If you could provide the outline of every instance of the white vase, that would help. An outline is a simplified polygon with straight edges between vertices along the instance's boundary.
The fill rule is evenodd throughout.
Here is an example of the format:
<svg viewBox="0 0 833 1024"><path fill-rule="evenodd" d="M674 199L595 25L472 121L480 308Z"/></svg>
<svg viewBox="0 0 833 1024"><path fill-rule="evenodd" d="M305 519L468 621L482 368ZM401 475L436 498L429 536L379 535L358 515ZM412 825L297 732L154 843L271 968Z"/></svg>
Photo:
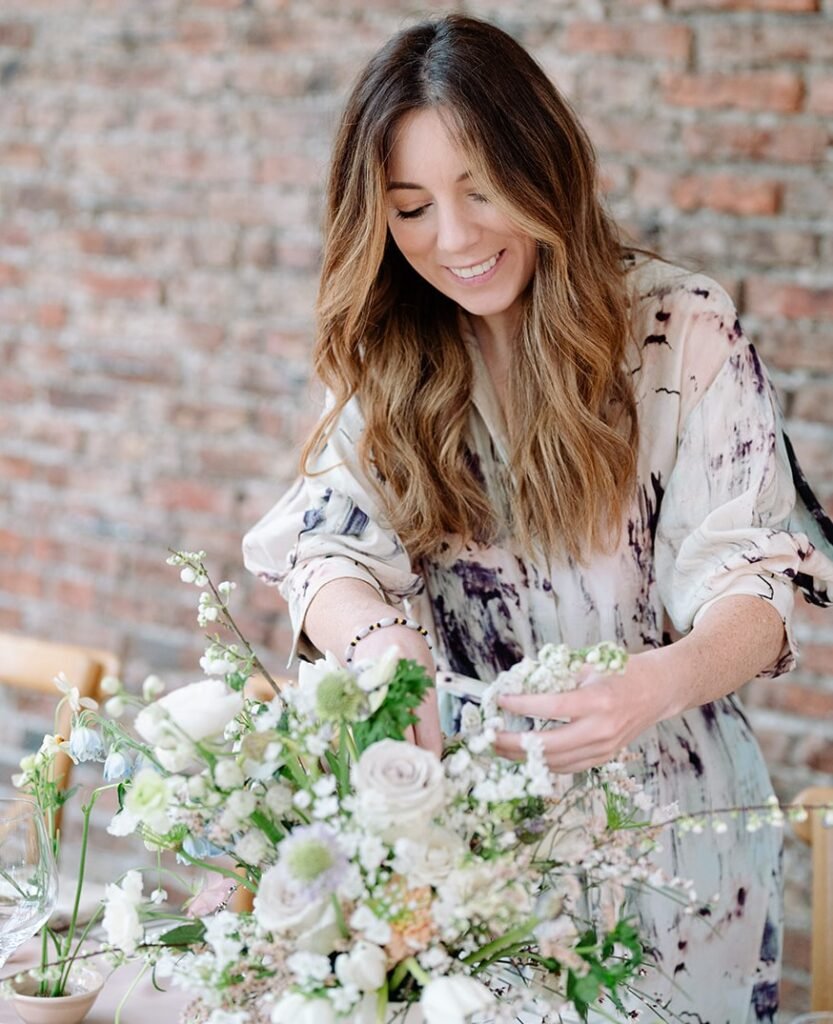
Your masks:
<svg viewBox="0 0 833 1024"><path fill-rule="evenodd" d="M29 974L22 975L19 980L13 979L12 983L15 993L12 998L13 1006L19 1018L27 1024L79 1024L87 1016L104 984L104 977L91 967L76 964L71 971L64 997L37 996L38 981Z"/></svg>

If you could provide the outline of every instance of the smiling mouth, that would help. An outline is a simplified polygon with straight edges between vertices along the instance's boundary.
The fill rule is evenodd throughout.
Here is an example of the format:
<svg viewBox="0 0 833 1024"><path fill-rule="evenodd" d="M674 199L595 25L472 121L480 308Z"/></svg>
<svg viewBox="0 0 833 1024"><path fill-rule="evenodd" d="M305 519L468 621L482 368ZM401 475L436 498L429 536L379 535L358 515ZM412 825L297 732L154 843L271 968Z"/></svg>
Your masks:
<svg viewBox="0 0 833 1024"><path fill-rule="evenodd" d="M460 268L446 267L457 278L463 280L470 280L484 276L495 266L505 250L502 250L485 261L468 267Z"/></svg>

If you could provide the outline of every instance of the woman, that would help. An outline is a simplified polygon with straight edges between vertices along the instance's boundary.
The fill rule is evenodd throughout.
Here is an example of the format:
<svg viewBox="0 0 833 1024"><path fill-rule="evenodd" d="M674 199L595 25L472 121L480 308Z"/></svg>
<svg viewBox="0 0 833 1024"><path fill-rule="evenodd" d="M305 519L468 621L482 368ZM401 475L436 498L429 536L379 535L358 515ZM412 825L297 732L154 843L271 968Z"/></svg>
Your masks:
<svg viewBox="0 0 833 1024"><path fill-rule="evenodd" d="M512 698L511 712L571 720L545 737L548 761L560 773L600 764L630 743L658 805L677 801L685 811L764 802L771 791L765 767L734 693L756 675L777 675L793 665L790 617L796 586L817 603L828 603L833 532L796 468L767 379L724 291L712 280L624 250L599 202L593 150L572 112L528 54L504 33L482 22L456 15L400 32L369 62L348 102L332 158L315 368L329 390L329 409L306 446L299 483L245 538L246 564L288 599L301 655L330 650L349 659L372 657L393 644L429 669L487 681L548 641L578 646L614 639L630 651L626 673L563 695ZM723 839L669 836L664 855L667 870L693 880L702 899L720 895L708 919L685 917L671 900L641 896L635 903L657 963L632 1007L712 1024L774 1018L780 939L780 847L774 828L751 835L735 823ZM416 739L433 747L440 743L436 707L425 706ZM444 725L453 729L459 699L439 690ZM519 756L517 736L499 735L497 753Z"/></svg>

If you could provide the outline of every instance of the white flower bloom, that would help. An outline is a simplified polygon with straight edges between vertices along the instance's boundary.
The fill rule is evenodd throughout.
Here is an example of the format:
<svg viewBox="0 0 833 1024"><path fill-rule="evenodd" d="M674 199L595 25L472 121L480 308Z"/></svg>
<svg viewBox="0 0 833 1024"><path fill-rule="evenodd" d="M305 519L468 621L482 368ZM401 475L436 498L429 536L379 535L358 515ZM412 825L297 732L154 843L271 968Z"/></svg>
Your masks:
<svg viewBox="0 0 833 1024"><path fill-rule="evenodd" d="M177 735L184 734L194 742L222 735L224 728L243 709L243 696L239 693L230 691L221 679L208 679L176 689L141 711L135 720L135 726L142 738L155 746L173 747ZM160 708L163 714L162 721L159 716Z"/></svg>
<svg viewBox="0 0 833 1024"><path fill-rule="evenodd" d="M230 790L237 789L243 785L245 781L243 771L236 761L230 758L222 758L217 763L214 770L214 781L219 788L226 790Z"/></svg>
<svg viewBox="0 0 833 1024"><path fill-rule="evenodd" d="M276 782L268 787L265 798L266 806L275 817L282 818L289 812L292 807L292 791L288 785L280 782Z"/></svg>
<svg viewBox="0 0 833 1024"><path fill-rule="evenodd" d="M399 646L391 645L378 657L372 660L364 660L356 665L358 686L367 694L387 687L395 675L401 656Z"/></svg>
<svg viewBox="0 0 833 1024"><path fill-rule="evenodd" d="M234 851L239 859L248 864L259 865L266 859L269 851L269 846L265 837L260 831L253 829L242 836L235 842Z"/></svg>
<svg viewBox="0 0 833 1024"><path fill-rule="evenodd" d="M286 963L288 968L296 977L301 985L314 984L320 984L326 981L331 973L330 961L326 956L308 952L296 952L288 957Z"/></svg>
<svg viewBox="0 0 833 1024"><path fill-rule="evenodd" d="M473 978L462 975L452 975L431 980L424 988L420 1003L427 1024L465 1024L472 1014L490 1009L494 1004L495 998L491 991L482 983Z"/></svg>
<svg viewBox="0 0 833 1024"><path fill-rule="evenodd" d="M155 674L151 674L146 677L142 685L142 692L143 698L147 703L156 700L165 690L165 682Z"/></svg>
<svg viewBox="0 0 833 1024"><path fill-rule="evenodd" d="M105 888L103 925L108 942L128 955L132 955L143 938L143 931L138 914L138 907L142 900L142 877L138 871L132 870L127 872L121 884L108 884Z"/></svg>
<svg viewBox="0 0 833 1024"><path fill-rule="evenodd" d="M152 769L144 769L135 776L132 784L128 790L124 802L124 810L137 820L143 822L149 829L158 834L164 834L171 828L172 823L168 815L169 801L169 790L166 780ZM111 822L112 829L115 822Z"/></svg>
<svg viewBox="0 0 833 1024"><path fill-rule="evenodd" d="M112 696L118 693L122 690L122 686L121 682L117 677L110 675L105 675L100 682L99 687L100 691L107 696Z"/></svg>
<svg viewBox="0 0 833 1024"><path fill-rule="evenodd" d="M132 813L125 809L121 809L113 818L107 827L106 831L111 835L118 837L122 837L133 833L142 820L137 815Z"/></svg>
<svg viewBox="0 0 833 1024"><path fill-rule="evenodd" d="M329 897L310 900L305 893L289 883L285 872L279 866L272 866L263 873L254 902L254 916L262 929L278 934L289 934L295 936L312 928L323 915L325 906L330 903Z"/></svg>
<svg viewBox="0 0 833 1024"><path fill-rule="evenodd" d="M80 693L78 687L72 686L66 676L63 672L59 672L57 676L53 680L56 686L65 696L73 713L78 714L83 708L94 709L98 708L98 703L94 699L87 697L80 697Z"/></svg>
<svg viewBox="0 0 833 1024"><path fill-rule="evenodd" d="M291 992L281 998L273 1009L271 1018L272 1024L337 1024L336 1010L328 999L318 998L309 998L299 993Z"/></svg>
<svg viewBox="0 0 833 1024"><path fill-rule="evenodd" d="M108 699L104 705L104 710L105 714L112 718L117 719L123 716L127 708L125 698L119 694Z"/></svg>
<svg viewBox="0 0 833 1024"><path fill-rule="evenodd" d="M244 1010L232 1012L217 1008L213 1010L211 1014L206 1020L206 1024L248 1024L250 1017L248 1012Z"/></svg>
<svg viewBox="0 0 833 1024"><path fill-rule="evenodd" d="M379 989L385 981L387 970L385 951L378 945L359 939L348 953L339 954L335 962L335 974L343 986L353 985L362 992L370 992Z"/></svg>
<svg viewBox="0 0 833 1024"><path fill-rule="evenodd" d="M465 853L465 846L457 835L442 827L434 826L427 830L421 840L415 840L408 837L403 837L396 841L394 871L407 877L411 886L433 885L447 877Z"/></svg>
<svg viewBox="0 0 833 1024"><path fill-rule="evenodd" d="M389 924L376 916L368 906L360 905L352 914L349 922L352 928L361 933L364 938L370 942L380 945L385 945L391 938L391 929Z"/></svg>
<svg viewBox="0 0 833 1024"><path fill-rule="evenodd" d="M359 803L359 817L368 826L384 836L419 835L429 824L444 802L445 775L439 759L431 752L406 742L386 739L376 743L366 749L352 770L352 780Z"/></svg>
<svg viewBox="0 0 833 1024"><path fill-rule="evenodd" d="M160 887L158 887L152 891L149 898L151 903L156 904L164 903L168 897L167 891Z"/></svg>
<svg viewBox="0 0 833 1024"><path fill-rule="evenodd" d="M232 963L237 959L243 947L243 943L236 935L240 921L239 916L224 910L216 914L203 917L205 928L205 940L213 949L220 968Z"/></svg>

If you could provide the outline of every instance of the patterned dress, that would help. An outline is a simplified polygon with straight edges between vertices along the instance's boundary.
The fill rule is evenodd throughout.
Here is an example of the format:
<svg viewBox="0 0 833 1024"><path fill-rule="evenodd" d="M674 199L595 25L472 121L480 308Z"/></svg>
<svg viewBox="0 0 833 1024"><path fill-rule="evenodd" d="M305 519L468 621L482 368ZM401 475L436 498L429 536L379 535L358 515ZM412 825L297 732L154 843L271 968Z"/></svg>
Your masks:
<svg viewBox="0 0 833 1024"><path fill-rule="evenodd" d="M787 638L779 658L761 674L774 677L794 666L795 650L790 621L797 588L816 605L829 604L833 593L833 525L825 516L798 468L768 379L725 291L712 280L651 259L631 267L633 344L627 360L636 391L640 429L638 485L617 550L579 565L572 561L527 558L508 535L488 548L447 537L439 553L415 566L383 514L376 491L358 467L354 453L363 422L355 400L348 405L319 462L322 475L301 479L244 539L245 564L287 599L301 655L318 656L302 631L305 609L322 585L341 576L367 581L390 603L403 605L434 634L438 664L444 729L454 730L465 686L451 675L487 681L548 641L580 646L613 639L633 653L665 644L688 632L711 605L729 595L754 595L773 604L784 622ZM692 917L663 895L632 898L657 964L641 982L642 999L632 1001L642 1020L680 1020L694 1024L733 1024L775 1020L781 939L781 840L771 826L750 834L742 821L731 821L725 835L669 832L661 855L666 871L693 879L700 899L717 901ZM768 773L738 697L733 694L652 727L632 745L655 805L677 802L683 811L763 803L772 792ZM469 427L472 456L495 507L501 507L508 464L505 423L473 333L461 314L461 331L471 354L474 409Z"/></svg>

